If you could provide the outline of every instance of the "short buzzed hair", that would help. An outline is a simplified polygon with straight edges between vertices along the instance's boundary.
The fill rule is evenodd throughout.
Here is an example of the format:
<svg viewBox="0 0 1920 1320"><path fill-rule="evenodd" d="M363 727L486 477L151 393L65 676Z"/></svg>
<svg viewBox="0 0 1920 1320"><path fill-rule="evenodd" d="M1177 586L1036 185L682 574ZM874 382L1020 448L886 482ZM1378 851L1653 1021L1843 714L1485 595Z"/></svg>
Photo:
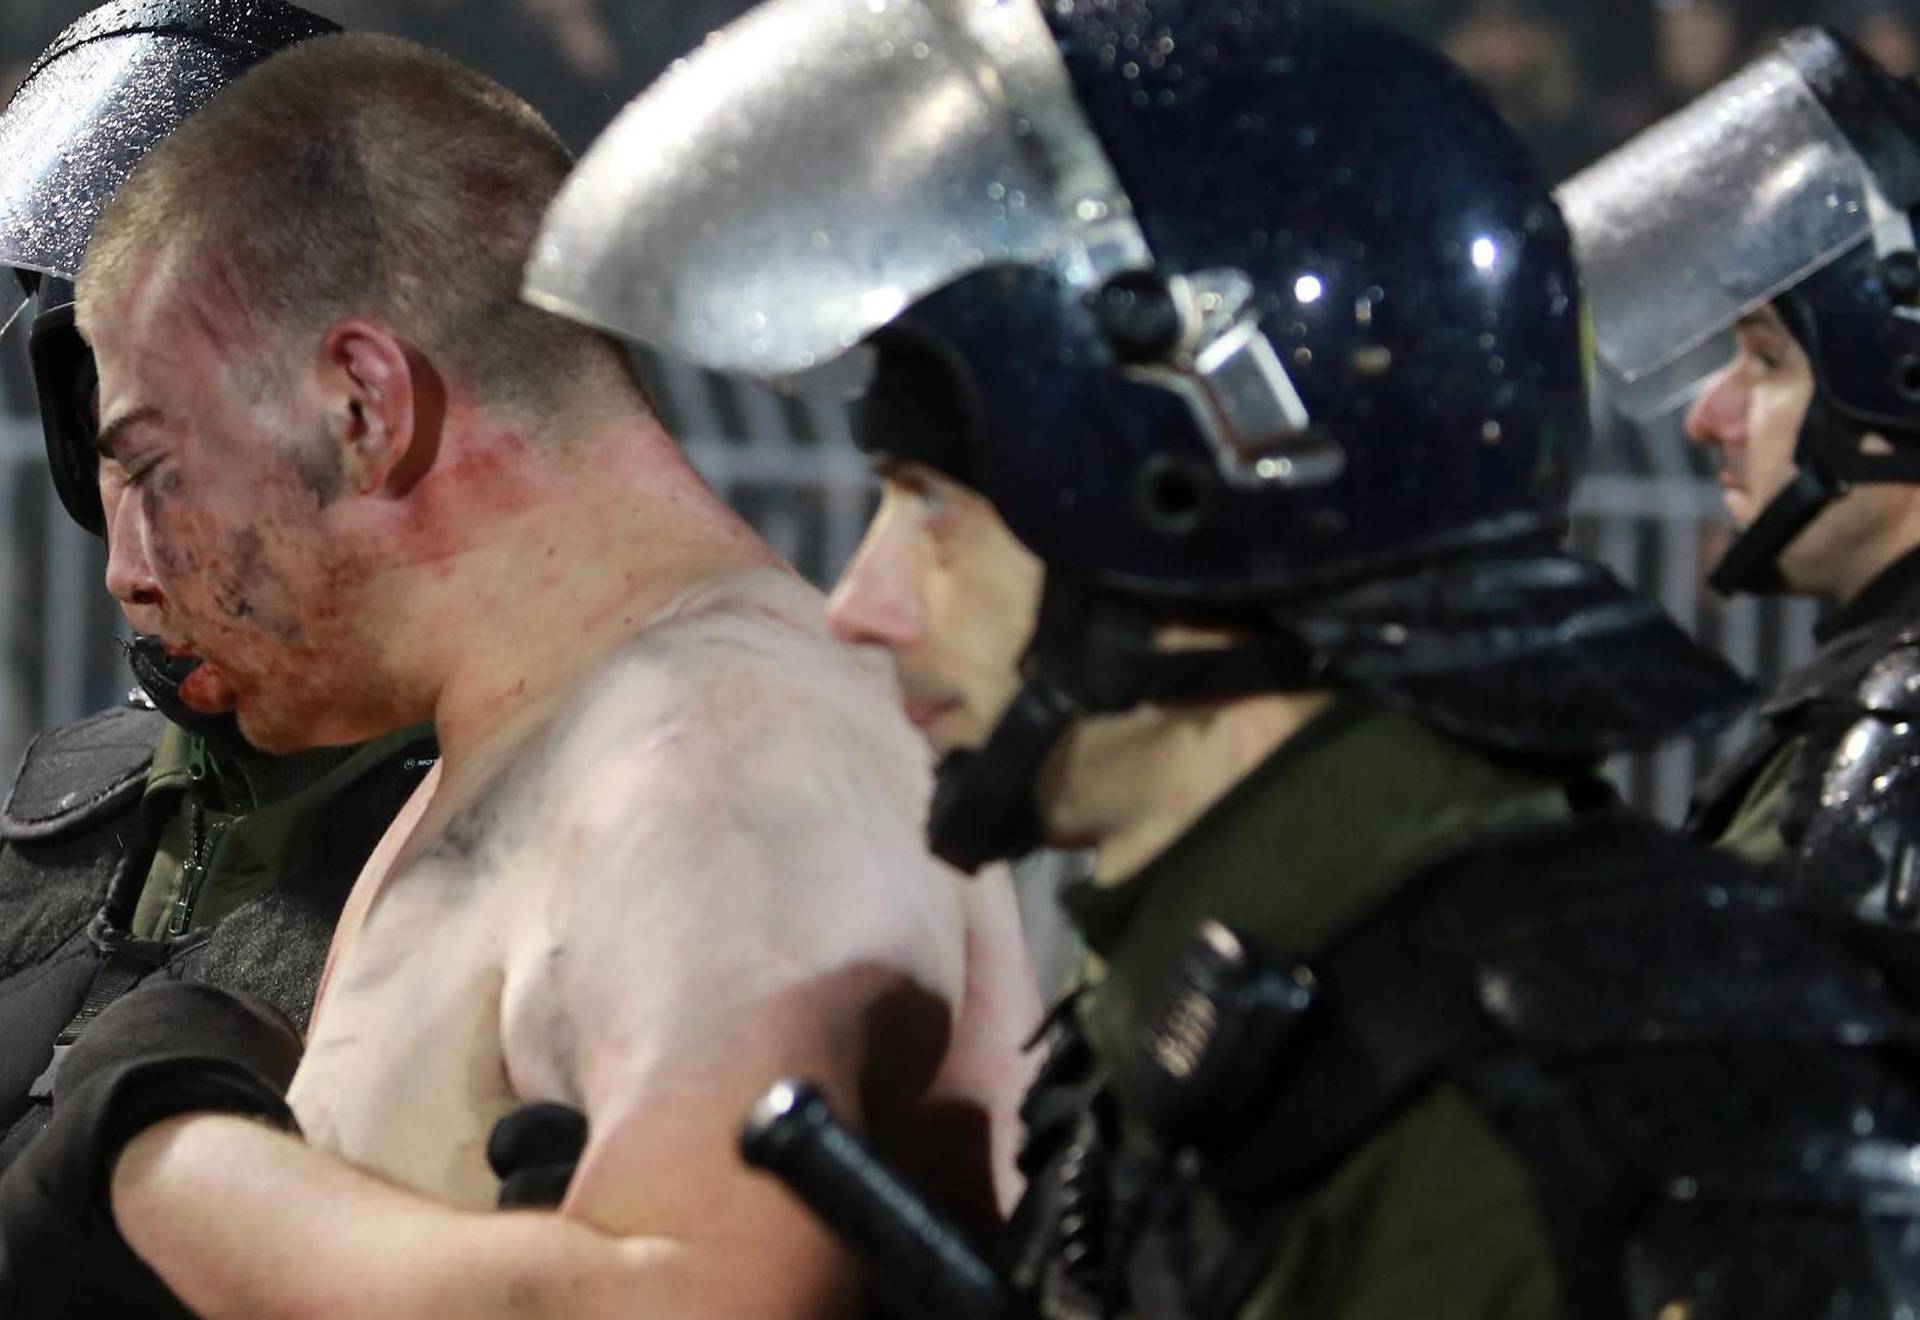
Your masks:
<svg viewBox="0 0 1920 1320"><path fill-rule="evenodd" d="M92 237L79 282L78 313L83 330L104 312L100 299L125 288L149 260L161 259L214 324L283 352L349 315L375 316L449 366L483 402L507 408L551 408L566 404L582 367L622 360L602 338L520 301L522 272L547 206L572 165L569 152L538 113L512 92L447 57L393 37L347 34L316 38L279 53L231 84L151 152L106 209Z"/></svg>

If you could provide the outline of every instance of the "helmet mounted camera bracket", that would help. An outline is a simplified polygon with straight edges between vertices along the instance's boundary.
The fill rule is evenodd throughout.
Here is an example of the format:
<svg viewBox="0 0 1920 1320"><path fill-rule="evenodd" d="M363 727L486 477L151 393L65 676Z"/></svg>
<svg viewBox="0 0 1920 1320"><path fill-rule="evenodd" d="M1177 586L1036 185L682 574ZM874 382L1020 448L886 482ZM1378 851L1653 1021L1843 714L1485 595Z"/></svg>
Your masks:
<svg viewBox="0 0 1920 1320"><path fill-rule="evenodd" d="M1920 322L1920 246L1916 241L1912 218L1908 211L1889 200L1876 180L1869 176L1865 190L1865 201L1875 256L1888 291L1894 296L1893 314L1900 319Z"/></svg>
<svg viewBox="0 0 1920 1320"><path fill-rule="evenodd" d="M1336 479L1346 467L1344 450L1312 422L1311 415L1259 319L1251 278L1237 269L1221 268L1168 277L1156 271L1125 271L1101 287L1092 300L1104 332L1127 378L1175 393L1185 403L1227 483L1240 488L1319 486Z"/></svg>

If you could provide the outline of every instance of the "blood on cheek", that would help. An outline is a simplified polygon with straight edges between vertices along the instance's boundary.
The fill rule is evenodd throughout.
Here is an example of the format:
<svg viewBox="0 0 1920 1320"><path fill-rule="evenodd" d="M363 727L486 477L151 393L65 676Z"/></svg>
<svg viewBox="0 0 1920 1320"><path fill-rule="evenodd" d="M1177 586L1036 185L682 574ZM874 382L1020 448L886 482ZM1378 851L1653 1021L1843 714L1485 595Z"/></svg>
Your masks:
<svg viewBox="0 0 1920 1320"><path fill-rule="evenodd" d="M330 616L331 600L313 617L304 616L274 560L265 518L227 525L207 508L175 497L158 484L142 491L150 558L164 588L177 637L205 662L193 672L181 694L193 707L211 712L245 703L250 711L263 701L274 709L276 727L301 729L323 719L329 703L316 689L317 675L307 630Z"/></svg>
<svg viewBox="0 0 1920 1320"><path fill-rule="evenodd" d="M214 640L205 634L209 628L220 632L255 614L247 579L259 571L259 535L250 528L222 529L207 510L180 498L182 484L176 476L157 472L139 487L149 561L191 642L197 647Z"/></svg>

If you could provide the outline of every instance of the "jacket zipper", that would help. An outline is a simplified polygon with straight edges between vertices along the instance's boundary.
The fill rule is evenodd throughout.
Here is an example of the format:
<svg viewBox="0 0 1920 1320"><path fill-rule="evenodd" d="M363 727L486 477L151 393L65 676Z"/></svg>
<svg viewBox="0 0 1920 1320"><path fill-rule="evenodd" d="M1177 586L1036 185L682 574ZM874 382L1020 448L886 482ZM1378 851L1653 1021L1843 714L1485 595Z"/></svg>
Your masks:
<svg viewBox="0 0 1920 1320"><path fill-rule="evenodd" d="M222 822L208 823L201 799L201 786L207 774L205 741L195 736L189 744L187 772L192 785L189 821L189 846L180 887L170 915L167 929L170 936L182 936L190 929L195 908L211 868L218 841L225 828Z"/></svg>

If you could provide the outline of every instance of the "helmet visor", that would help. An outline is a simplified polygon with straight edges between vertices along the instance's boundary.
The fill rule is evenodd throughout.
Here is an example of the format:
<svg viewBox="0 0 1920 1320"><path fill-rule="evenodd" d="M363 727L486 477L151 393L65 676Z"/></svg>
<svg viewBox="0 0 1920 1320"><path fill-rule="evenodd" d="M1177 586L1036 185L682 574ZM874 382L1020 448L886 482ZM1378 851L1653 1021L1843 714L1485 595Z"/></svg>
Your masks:
<svg viewBox="0 0 1920 1320"><path fill-rule="evenodd" d="M1054 264L1078 284L1149 262L1122 188L1076 102L1058 48L1033 0L771 0L721 32L628 106L582 160L549 214L529 269L525 294L537 306L634 339L703 366L770 378L806 373L835 359L919 298L973 269L1000 263Z"/></svg>
<svg viewBox="0 0 1920 1320"><path fill-rule="evenodd" d="M1791 62L1771 54L1567 182L1558 191L1585 277L1604 392L1621 411L1644 420L1681 406L1732 354L1725 335L1740 318L1852 249L1871 233L1871 173Z"/></svg>
<svg viewBox="0 0 1920 1320"><path fill-rule="evenodd" d="M99 214L147 151L242 71L260 59L264 50L156 23L146 27L110 9L77 23L33 70L0 115L0 264L73 279ZM305 21L303 36L332 26L313 16L286 9ZM95 34L109 19L122 29ZM289 33L300 30L287 18Z"/></svg>

